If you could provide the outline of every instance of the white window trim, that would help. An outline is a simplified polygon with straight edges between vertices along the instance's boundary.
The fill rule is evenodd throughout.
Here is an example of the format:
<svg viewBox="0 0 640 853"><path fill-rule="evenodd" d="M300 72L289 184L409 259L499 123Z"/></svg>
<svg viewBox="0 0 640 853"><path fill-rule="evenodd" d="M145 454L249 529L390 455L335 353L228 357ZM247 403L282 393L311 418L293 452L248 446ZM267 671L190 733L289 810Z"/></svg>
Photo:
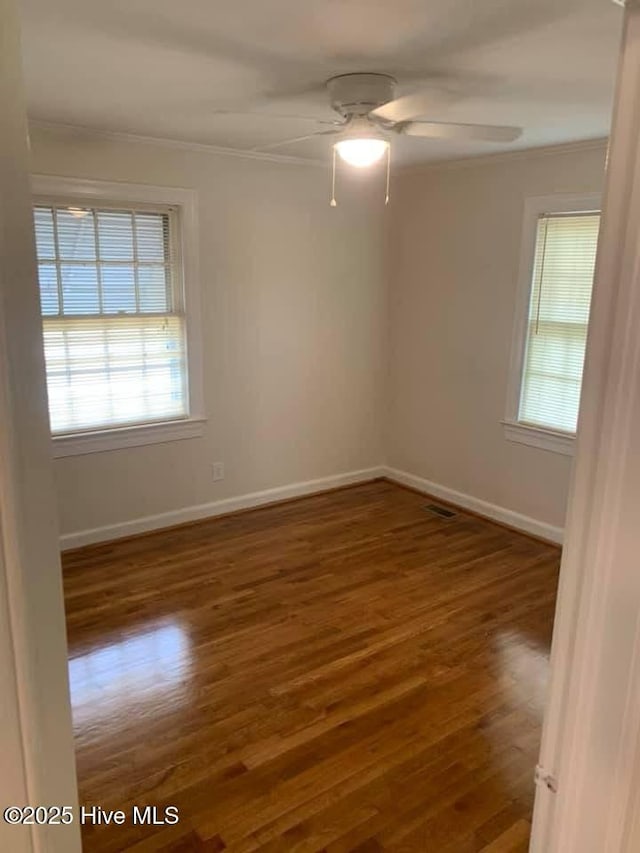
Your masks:
<svg viewBox="0 0 640 853"><path fill-rule="evenodd" d="M502 422L505 436L507 440L566 455L574 455L575 435L522 422L518 419L527 335L529 307L538 218L545 213L566 213L576 211L601 210L601 195L597 193L582 194L558 194L525 198L521 244L521 249L509 372L505 418Z"/></svg>
<svg viewBox="0 0 640 853"><path fill-rule="evenodd" d="M129 427L118 427L95 431L57 436L53 438L53 458L92 453L129 447L134 447L171 441L199 437L204 434L205 419L191 417L180 420L136 425Z"/></svg>
<svg viewBox="0 0 640 853"><path fill-rule="evenodd" d="M511 441L567 455L574 455L575 435L568 433L547 429L521 422L502 420L505 438Z"/></svg>
<svg viewBox="0 0 640 853"><path fill-rule="evenodd" d="M198 267L198 226L197 193L189 189L42 175L31 175L33 196L52 196L94 199L130 204L156 204L175 207L179 210L183 285L184 290L189 417L179 420L110 428L52 437L53 454L55 458L165 442L203 436L206 422L204 409L200 287Z"/></svg>

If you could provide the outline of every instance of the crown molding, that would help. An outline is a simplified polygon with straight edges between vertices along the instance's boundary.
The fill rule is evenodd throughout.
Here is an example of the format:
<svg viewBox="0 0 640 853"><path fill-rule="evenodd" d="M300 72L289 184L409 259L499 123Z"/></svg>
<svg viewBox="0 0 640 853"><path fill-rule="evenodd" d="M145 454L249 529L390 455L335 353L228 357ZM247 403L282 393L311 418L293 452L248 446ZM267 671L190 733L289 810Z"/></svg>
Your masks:
<svg viewBox="0 0 640 853"><path fill-rule="evenodd" d="M597 150L602 150L605 154L608 142L607 136L594 139L590 139L544 146L539 146L455 159L436 160L428 162L411 164L397 169L398 175L406 175L438 170L456 169L495 164L508 161L575 153Z"/></svg>
<svg viewBox="0 0 640 853"><path fill-rule="evenodd" d="M29 125L30 129L42 130L61 133L80 135L90 138L135 144L152 145L174 149L185 150L228 157L233 157L277 164L326 168L327 162L318 160L243 149L230 148L216 145L161 137L148 136L119 131L110 131L78 125L52 122L35 119L29 119Z"/></svg>
<svg viewBox="0 0 640 853"><path fill-rule="evenodd" d="M319 168L327 168L328 160L318 160L244 149L229 148L205 143L142 135L119 131L110 131L78 125L32 119L28 121L30 128L65 134L81 135L90 138L184 150L271 163ZM593 150L606 149L608 139L604 137L546 146L540 146L461 158L442 159L405 165L399 164L392 169L393 173L399 175L420 173L433 170L454 169L485 165L524 158L548 156Z"/></svg>

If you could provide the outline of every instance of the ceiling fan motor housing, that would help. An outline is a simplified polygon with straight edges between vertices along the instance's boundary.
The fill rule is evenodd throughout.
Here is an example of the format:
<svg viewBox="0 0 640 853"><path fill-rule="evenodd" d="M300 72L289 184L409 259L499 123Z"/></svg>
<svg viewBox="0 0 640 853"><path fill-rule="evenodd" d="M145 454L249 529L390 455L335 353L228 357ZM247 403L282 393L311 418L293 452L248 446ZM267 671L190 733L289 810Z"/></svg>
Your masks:
<svg viewBox="0 0 640 853"><path fill-rule="evenodd" d="M355 73L336 76L327 81L327 87L330 96L332 108L346 119L352 116L365 116L372 110L394 99L395 94L396 80L390 75L375 73Z"/></svg>

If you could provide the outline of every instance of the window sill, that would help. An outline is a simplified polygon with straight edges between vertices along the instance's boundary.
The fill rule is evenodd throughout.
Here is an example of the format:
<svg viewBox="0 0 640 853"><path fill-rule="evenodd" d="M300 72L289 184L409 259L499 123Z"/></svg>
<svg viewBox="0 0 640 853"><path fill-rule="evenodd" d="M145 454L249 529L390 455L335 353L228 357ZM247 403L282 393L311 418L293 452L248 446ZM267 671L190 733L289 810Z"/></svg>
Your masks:
<svg viewBox="0 0 640 853"><path fill-rule="evenodd" d="M93 453L200 437L204 434L206 418L190 418L184 420L147 424L52 437L53 458Z"/></svg>
<svg viewBox="0 0 640 853"><path fill-rule="evenodd" d="M507 440L566 455L572 456L574 452L575 436L570 434L511 421L503 421L504 434Z"/></svg>

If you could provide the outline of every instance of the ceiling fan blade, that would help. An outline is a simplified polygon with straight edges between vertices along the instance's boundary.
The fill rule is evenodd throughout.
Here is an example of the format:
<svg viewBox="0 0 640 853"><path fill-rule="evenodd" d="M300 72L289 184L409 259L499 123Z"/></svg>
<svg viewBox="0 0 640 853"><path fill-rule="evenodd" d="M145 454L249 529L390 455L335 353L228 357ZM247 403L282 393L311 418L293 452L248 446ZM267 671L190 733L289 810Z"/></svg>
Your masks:
<svg viewBox="0 0 640 853"><path fill-rule="evenodd" d="M275 113L269 112L265 110L261 111L244 111L221 109L214 109L210 114L216 116L229 116L233 117L238 116L256 117L272 119L295 121L316 123L320 125L335 126L343 123L338 120L323 119L313 116L293 114Z"/></svg>
<svg viewBox="0 0 640 853"><path fill-rule="evenodd" d="M396 123L416 119L431 114L436 110L451 104L458 96L444 89L431 89L400 97L386 103L368 113L372 117Z"/></svg>
<svg viewBox="0 0 640 853"><path fill-rule="evenodd" d="M469 124L463 124L432 122L419 122L413 121L401 124L396 130L400 133L411 136L431 138L487 141L491 142L510 142L519 138L523 132L521 127Z"/></svg>
<svg viewBox="0 0 640 853"><path fill-rule="evenodd" d="M317 132L276 142L258 146L249 150L257 152L266 151L275 148L298 143L317 137L340 134L342 128L336 128L330 130Z"/></svg>

